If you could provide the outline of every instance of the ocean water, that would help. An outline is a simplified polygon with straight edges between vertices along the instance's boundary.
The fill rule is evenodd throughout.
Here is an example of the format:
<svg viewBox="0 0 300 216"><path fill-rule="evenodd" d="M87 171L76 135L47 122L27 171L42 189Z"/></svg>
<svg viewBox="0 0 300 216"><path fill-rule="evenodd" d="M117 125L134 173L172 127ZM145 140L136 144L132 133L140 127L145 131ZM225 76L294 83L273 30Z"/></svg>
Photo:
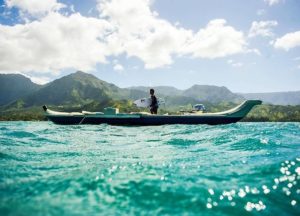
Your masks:
<svg viewBox="0 0 300 216"><path fill-rule="evenodd" d="M300 215L300 123L241 123L217 126L199 125L173 125L142 127L128 127L99 125L60 126L49 122L0 122L0 215Z"/></svg>

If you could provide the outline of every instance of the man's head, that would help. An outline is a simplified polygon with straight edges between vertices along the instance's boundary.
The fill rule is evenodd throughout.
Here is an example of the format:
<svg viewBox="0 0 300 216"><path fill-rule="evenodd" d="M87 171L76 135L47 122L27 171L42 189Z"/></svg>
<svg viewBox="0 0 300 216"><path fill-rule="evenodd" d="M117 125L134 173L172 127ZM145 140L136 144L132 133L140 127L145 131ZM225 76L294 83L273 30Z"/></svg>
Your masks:
<svg viewBox="0 0 300 216"><path fill-rule="evenodd" d="M150 89L150 95L154 95L154 89Z"/></svg>

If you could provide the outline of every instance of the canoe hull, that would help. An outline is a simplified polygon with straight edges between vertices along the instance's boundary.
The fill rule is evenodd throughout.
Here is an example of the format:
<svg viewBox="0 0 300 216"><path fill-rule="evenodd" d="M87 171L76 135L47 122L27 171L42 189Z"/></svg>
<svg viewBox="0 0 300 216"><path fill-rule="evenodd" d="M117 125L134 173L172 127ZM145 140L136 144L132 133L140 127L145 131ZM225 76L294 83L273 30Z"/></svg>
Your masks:
<svg viewBox="0 0 300 216"><path fill-rule="evenodd" d="M90 117L83 117L77 116L79 117L63 116L46 116L49 120L57 124L69 125L76 124L99 124L122 125L138 125L142 126L151 125L179 124L207 124L211 125L224 124L236 123L238 121L242 118L232 117L208 116L203 117L189 116L145 116L138 118L112 118Z"/></svg>

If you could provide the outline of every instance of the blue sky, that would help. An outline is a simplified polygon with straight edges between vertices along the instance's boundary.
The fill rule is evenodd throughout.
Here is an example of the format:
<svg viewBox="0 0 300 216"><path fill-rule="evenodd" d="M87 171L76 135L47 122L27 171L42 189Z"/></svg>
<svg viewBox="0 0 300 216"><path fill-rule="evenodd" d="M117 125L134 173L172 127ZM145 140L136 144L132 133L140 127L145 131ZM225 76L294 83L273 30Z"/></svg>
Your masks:
<svg viewBox="0 0 300 216"><path fill-rule="evenodd" d="M99 78L122 87L145 85L149 86L168 85L184 89L196 84L224 86L235 92L268 92L300 90L300 0L253 0L249 1L231 0L87 0L0 0L0 73L21 73L40 83L45 83L78 70L84 71L95 75Z"/></svg>

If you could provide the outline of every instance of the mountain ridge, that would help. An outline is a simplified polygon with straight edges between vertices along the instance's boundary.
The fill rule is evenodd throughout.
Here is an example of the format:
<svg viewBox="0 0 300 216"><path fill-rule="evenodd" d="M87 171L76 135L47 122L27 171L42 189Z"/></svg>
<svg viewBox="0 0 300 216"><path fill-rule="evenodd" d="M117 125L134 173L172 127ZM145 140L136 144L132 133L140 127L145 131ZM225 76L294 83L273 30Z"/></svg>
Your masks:
<svg viewBox="0 0 300 216"><path fill-rule="evenodd" d="M181 90L171 86L155 86L151 87L143 86L136 86L125 88L121 88L114 84L102 80L91 74L80 71L75 72L55 80L45 85L40 85L34 84L27 78L22 75L18 75L16 79L22 80L26 83L30 83L27 91L21 91L26 93L20 95L16 94L13 98L5 98L8 87L7 83L5 91L0 91L0 100L2 97L2 101L8 101L10 102L0 104L3 106L10 104L10 107L24 107L39 106L45 104L59 105L70 104L85 105L96 101L100 103L107 104L112 101L121 100L133 100L144 97L149 97L149 88L154 88L158 97L165 97L167 106L178 106L188 104L192 104L204 102L211 103L230 102L237 103L245 99L261 99L262 96L275 94L274 98L263 100L268 103L274 101L278 103L286 103L284 99L289 98L288 103L293 103L292 105L300 104L300 91L292 92L292 96L288 97L289 92L265 93L234 93L224 86L204 85L200 85L196 84L187 89ZM15 77L14 75L0 74L0 83L5 81L5 76ZM9 85L12 92L16 92L13 85ZM280 100L276 100L277 98L276 94L282 95Z"/></svg>
<svg viewBox="0 0 300 216"><path fill-rule="evenodd" d="M279 92L259 93L240 93L244 98L249 99L259 99L263 101L266 103L278 105L299 105L300 103L300 91L289 91L287 92Z"/></svg>
<svg viewBox="0 0 300 216"><path fill-rule="evenodd" d="M154 88L156 92L160 95L164 96L168 96L172 97L177 96L186 97L195 99L199 101L209 101L212 103L225 102L223 101L241 102L244 98L241 96L237 95L229 90L229 89L223 86L219 87L220 86L208 85L200 85L196 84L187 89L181 90L171 86L151 86L153 87L141 86L130 87L128 88L140 90L148 93L148 92L150 88Z"/></svg>
<svg viewBox="0 0 300 216"><path fill-rule="evenodd" d="M42 88L42 86L32 82L29 78L24 76L25 75L17 74L0 74L0 106L3 105L10 103L20 98L32 93L41 88Z"/></svg>

